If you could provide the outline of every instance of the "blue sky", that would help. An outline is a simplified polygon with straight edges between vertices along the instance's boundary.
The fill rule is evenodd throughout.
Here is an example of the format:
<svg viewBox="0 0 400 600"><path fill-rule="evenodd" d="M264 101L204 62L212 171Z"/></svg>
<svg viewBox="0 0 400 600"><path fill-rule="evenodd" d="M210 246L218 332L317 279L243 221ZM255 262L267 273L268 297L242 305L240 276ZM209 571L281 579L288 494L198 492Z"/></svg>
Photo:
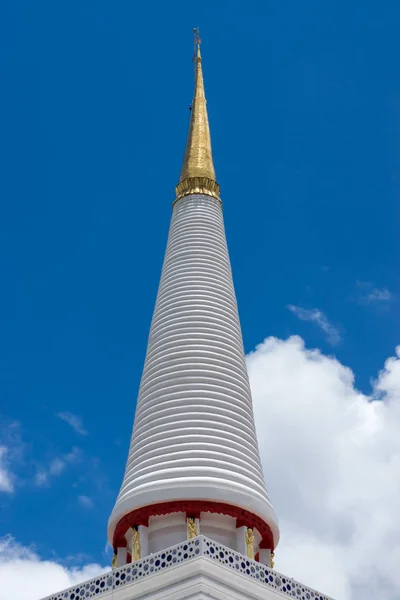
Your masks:
<svg viewBox="0 0 400 600"><path fill-rule="evenodd" d="M1 442L7 449L14 491L0 493L0 535L10 533L23 545L34 544L44 558L78 556L105 563L106 523L121 482L173 200L183 155L193 83L191 59L193 26L201 26L205 80L215 164L224 204L226 228L247 353L268 336L301 335L308 346L336 356L354 371L358 388L370 394L370 382L399 341L399 136L400 81L398 73L400 4L395 2L307 0L227 2L223 1L148 3L92 1L4 0L0 5L0 159L1 163L0 272L0 362Z"/></svg>

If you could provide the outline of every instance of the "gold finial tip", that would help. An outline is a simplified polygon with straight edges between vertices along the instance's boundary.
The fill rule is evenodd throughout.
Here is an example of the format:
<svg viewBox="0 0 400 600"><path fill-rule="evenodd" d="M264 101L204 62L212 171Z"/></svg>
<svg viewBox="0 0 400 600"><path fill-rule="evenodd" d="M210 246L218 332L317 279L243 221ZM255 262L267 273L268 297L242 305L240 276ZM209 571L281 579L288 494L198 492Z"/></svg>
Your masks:
<svg viewBox="0 0 400 600"><path fill-rule="evenodd" d="M201 39L200 36L200 30L198 27L193 29L194 37L195 56L200 57L201 57L200 50Z"/></svg>
<svg viewBox="0 0 400 600"><path fill-rule="evenodd" d="M215 171L212 158L211 139L208 120L202 70L202 62L200 48L201 41L199 28L194 28L194 55L193 60L195 68L195 87L193 101L191 107L191 116L185 154L180 177L176 190L176 200L191 194L205 194L219 199L219 186L216 181Z"/></svg>

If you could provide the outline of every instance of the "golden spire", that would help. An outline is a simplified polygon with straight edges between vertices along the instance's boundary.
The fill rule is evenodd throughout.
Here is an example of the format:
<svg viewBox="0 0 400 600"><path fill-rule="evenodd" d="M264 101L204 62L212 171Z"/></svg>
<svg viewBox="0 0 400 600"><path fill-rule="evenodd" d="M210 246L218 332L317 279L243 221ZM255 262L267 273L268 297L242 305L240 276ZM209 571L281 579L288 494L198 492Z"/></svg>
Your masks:
<svg viewBox="0 0 400 600"><path fill-rule="evenodd" d="M210 195L219 199L220 188L216 181L215 172L212 156L211 139L207 112L202 69L202 59L200 51L200 42L199 31L196 27L194 34L195 53L193 58L195 65L195 85L194 96L191 108L191 116L187 141L184 159L179 182L176 188L176 195L177 199L193 193Z"/></svg>

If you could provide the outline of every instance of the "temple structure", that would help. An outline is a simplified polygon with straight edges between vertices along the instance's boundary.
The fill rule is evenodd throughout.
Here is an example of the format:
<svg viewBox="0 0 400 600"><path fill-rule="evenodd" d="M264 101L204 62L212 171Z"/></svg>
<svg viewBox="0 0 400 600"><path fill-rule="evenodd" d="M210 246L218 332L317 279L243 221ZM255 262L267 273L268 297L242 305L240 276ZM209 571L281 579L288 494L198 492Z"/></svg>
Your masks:
<svg viewBox="0 0 400 600"><path fill-rule="evenodd" d="M266 489L260 459L237 305L224 229L222 205L212 157L211 141L204 88L199 36L195 30L195 88L185 155L173 205L168 242L150 332L144 368L138 396L134 426L123 482L108 523L108 539L114 550L112 569L108 573L50 598L58 600L103 596L118 599L236 599L259 598L265 600L289 596L304 600L328 600L324 596L274 571L274 552L279 540L278 522Z"/></svg>

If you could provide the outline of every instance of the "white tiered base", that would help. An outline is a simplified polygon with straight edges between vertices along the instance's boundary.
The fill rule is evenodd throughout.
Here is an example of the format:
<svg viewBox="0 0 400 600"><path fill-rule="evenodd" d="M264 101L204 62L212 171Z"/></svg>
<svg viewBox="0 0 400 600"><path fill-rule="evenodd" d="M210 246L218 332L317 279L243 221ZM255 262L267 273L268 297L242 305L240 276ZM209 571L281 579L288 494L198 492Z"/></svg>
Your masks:
<svg viewBox="0 0 400 600"><path fill-rule="evenodd" d="M114 569L108 573L51 596L47 600L77 600L102 597L106 600L271 600L278 600L284 597L299 600L331 600L327 597L313 590L207 538L200 536L120 568Z"/></svg>

